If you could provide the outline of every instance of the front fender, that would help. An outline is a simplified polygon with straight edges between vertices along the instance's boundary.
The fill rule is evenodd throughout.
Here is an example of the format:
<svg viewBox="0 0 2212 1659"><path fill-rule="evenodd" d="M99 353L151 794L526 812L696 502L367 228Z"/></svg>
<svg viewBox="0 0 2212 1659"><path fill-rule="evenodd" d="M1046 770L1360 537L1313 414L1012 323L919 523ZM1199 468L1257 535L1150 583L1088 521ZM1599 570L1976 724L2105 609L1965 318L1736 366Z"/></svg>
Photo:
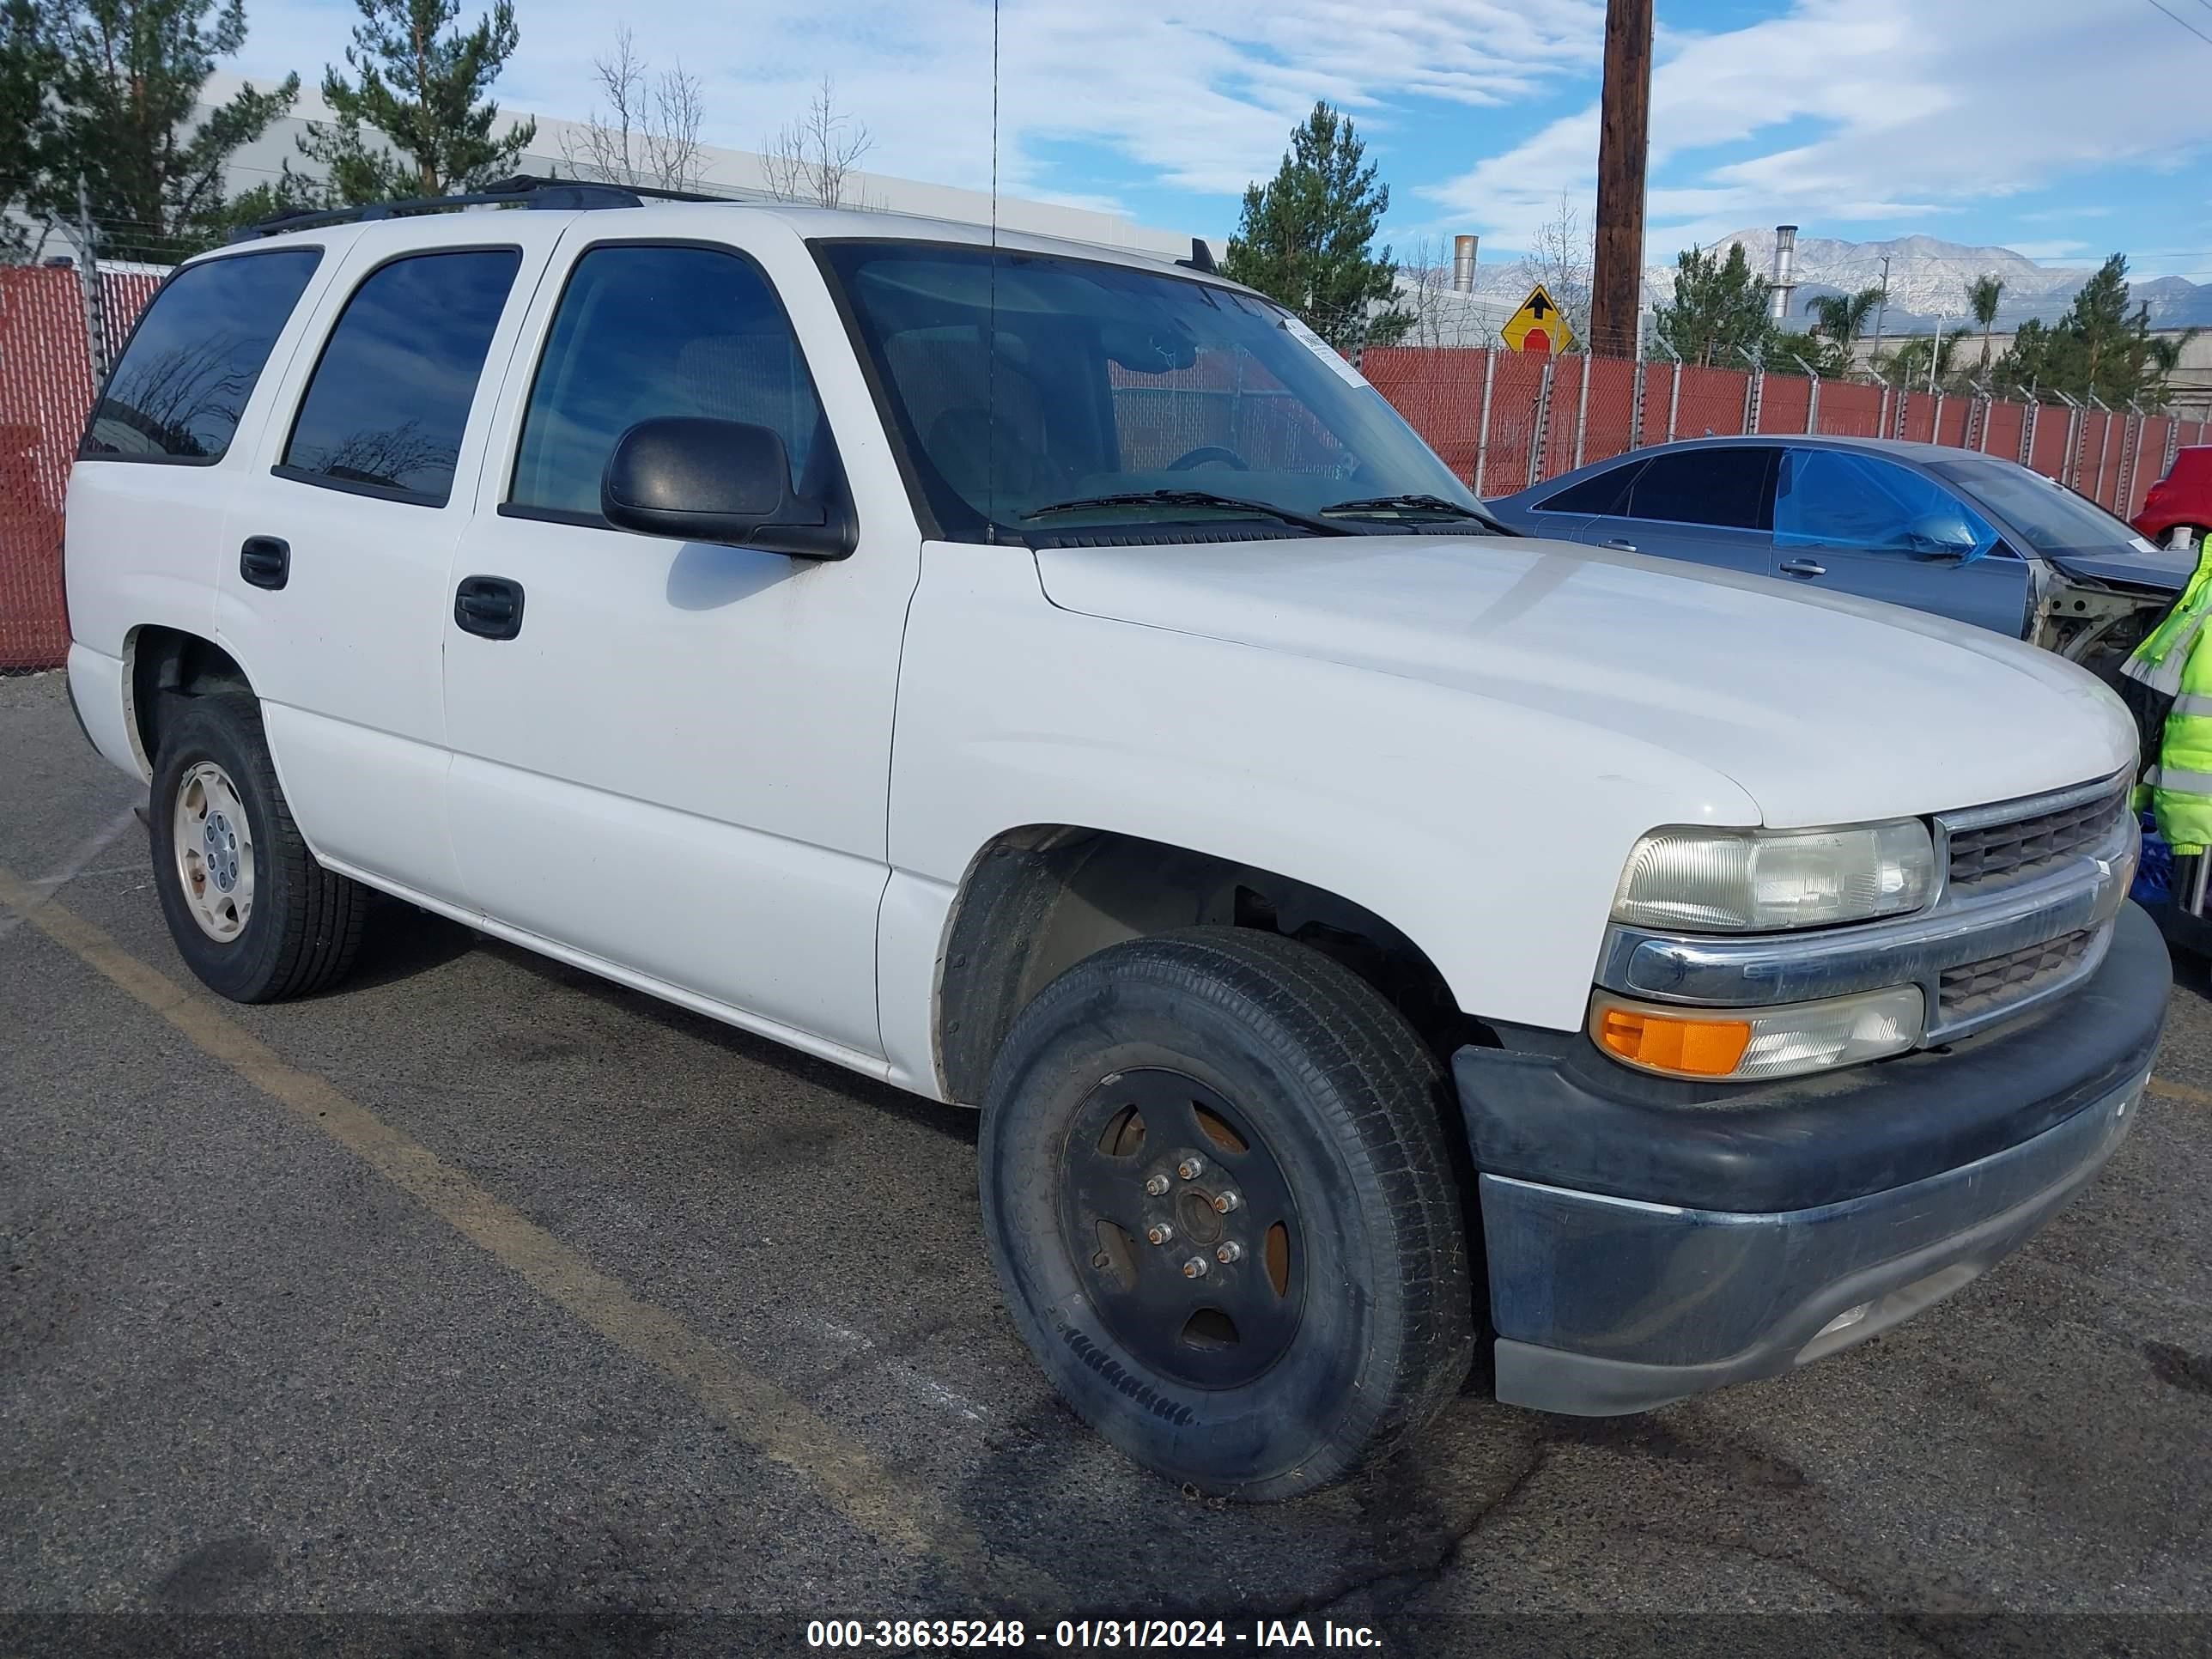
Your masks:
<svg viewBox="0 0 2212 1659"><path fill-rule="evenodd" d="M1054 823L1117 832L1274 872L1343 896L1397 927L1434 962L1462 1009L1474 1016L1565 1030L1580 1027L1618 876L1636 837L1660 823L1757 823L1756 804L1726 776L1649 745L1571 721L1411 678L1056 609L1042 599L1030 560L1016 549L932 544L908 623L893 760L889 845L895 867L952 891L979 848L1012 826Z"/></svg>

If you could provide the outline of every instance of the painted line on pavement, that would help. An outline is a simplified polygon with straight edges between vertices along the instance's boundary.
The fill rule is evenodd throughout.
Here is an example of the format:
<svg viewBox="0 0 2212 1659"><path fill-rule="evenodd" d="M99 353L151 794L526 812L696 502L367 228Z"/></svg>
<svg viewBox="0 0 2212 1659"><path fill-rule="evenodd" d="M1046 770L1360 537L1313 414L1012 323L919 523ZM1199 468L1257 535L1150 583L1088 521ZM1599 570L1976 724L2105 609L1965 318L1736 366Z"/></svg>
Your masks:
<svg viewBox="0 0 2212 1659"><path fill-rule="evenodd" d="M137 810L135 805L125 808L119 815L77 848L57 872L27 885L35 899L46 898L84 873L88 866L137 822ZM25 919L21 909L0 916L0 938L3 938Z"/></svg>
<svg viewBox="0 0 2212 1659"><path fill-rule="evenodd" d="M2200 1106L2212 1106L2212 1091L2154 1075L2148 1084L2149 1091L2160 1097Z"/></svg>
<svg viewBox="0 0 2212 1659"><path fill-rule="evenodd" d="M993 1550L933 1495L905 1480L781 1387L738 1363L670 1312L648 1304L467 1175L312 1073L290 1064L236 1024L208 994L187 988L131 955L101 929L0 867L0 903L308 1124L330 1136L545 1296L614 1344L681 1383L748 1445L826 1492L846 1517L872 1536L940 1563L975 1589L998 1591L1019 1608L1048 1606L1066 1597L1048 1574Z"/></svg>

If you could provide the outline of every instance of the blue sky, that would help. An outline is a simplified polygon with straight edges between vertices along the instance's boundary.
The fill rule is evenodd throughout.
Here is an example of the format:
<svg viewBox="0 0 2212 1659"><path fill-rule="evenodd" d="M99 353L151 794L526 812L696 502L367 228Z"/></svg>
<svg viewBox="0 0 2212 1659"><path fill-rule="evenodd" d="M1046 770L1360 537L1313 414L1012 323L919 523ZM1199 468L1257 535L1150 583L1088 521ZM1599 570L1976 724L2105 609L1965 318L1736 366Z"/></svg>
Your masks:
<svg viewBox="0 0 2212 1659"><path fill-rule="evenodd" d="M1662 264L1688 242L1789 220L1812 234L1863 241L1917 232L2074 265L2125 250L2136 273L2212 282L2212 39L2211 1L2087 0L1658 0L1648 258ZM1483 235L1485 264L1524 249L1565 197L1587 226L1594 181L1601 0L1001 0L998 165L1006 190L1119 210L1144 222L1216 235L1232 228L1243 185L1273 173L1292 123L1319 96L1352 112L1394 193L1387 233L1402 247L1466 230ZM752 149L797 112L823 74L875 138L866 165L875 171L980 187L991 179L991 6L979 0L725 0L703 7L606 5L605 0L515 0L522 44L498 91L507 107L581 117L593 102L590 59L626 21L648 59L682 63L705 82L708 141ZM252 35L236 69L264 78L297 66L309 84L341 51L356 14L347 0L247 0Z"/></svg>

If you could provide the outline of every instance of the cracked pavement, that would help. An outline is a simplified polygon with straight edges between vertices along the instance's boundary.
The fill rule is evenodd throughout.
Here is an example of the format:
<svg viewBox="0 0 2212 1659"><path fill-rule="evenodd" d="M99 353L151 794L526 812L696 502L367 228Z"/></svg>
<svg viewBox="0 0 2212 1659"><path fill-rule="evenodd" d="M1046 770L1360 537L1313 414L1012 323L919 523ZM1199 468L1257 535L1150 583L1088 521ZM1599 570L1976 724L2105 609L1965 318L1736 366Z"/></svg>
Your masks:
<svg viewBox="0 0 2212 1659"><path fill-rule="evenodd" d="M131 784L83 745L55 674L0 680L0 866L78 919L68 937L0 915L0 1626L10 1650L129 1651L225 1639L246 1652L360 1643L602 1652L802 1650L811 1618L1221 1616L1233 1639L1261 1616L1368 1625L1393 1653L1467 1652L1523 1631L1592 1653L1758 1646L1753 1633L1852 1652L2194 1651L2212 1598L2212 1008L2202 966L2185 964L2142 1121L2090 1192L1993 1274L1893 1334L1796 1374L1622 1420L1549 1419L1466 1395L1398 1461L1306 1503L1257 1510L1198 1503L1138 1472L1073 1420L1042 1382L1000 1309L977 1229L973 1121L396 906L385 910L362 973L331 996L203 1018L159 988L188 981L156 910Z"/></svg>

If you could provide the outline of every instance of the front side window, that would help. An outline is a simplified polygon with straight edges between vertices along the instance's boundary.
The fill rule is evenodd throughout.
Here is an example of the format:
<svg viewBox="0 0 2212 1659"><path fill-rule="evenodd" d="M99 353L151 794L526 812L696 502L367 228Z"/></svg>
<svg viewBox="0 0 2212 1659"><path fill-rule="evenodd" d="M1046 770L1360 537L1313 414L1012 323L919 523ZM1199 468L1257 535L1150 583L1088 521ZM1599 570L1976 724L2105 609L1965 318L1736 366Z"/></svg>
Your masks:
<svg viewBox="0 0 2212 1659"><path fill-rule="evenodd" d="M1769 479L1774 452L1765 446L1729 446L1668 452L1651 458L1629 491L1626 515L1640 519L1731 529L1765 529L1769 522Z"/></svg>
<svg viewBox="0 0 2212 1659"><path fill-rule="evenodd" d="M516 249L413 254L380 266L356 289L333 329L305 393L278 473L295 480L357 489L421 505L443 506L450 496L459 448L489 346L521 258Z"/></svg>
<svg viewBox="0 0 2212 1659"><path fill-rule="evenodd" d="M665 416L701 416L769 427L782 437L801 494L810 460L830 449L821 439L822 411L793 332L773 289L754 264L733 252L702 247L611 245L590 249L577 261L556 313L526 410L508 504L556 517L599 520L601 477L619 437L639 421Z"/></svg>
<svg viewBox="0 0 2212 1659"><path fill-rule="evenodd" d="M226 453L267 358L321 258L319 248L300 247L216 258L185 267L161 289L140 321L88 423L80 450L83 459L163 459L212 464Z"/></svg>
<svg viewBox="0 0 2212 1659"><path fill-rule="evenodd" d="M1773 507L1775 539L1778 546L1826 545L1908 556L1936 554L1979 556L1998 539L1993 529L1951 491L1932 479L1881 458L1842 450L1792 449L1784 459Z"/></svg>
<svg viewBox="0 0 2212 1659"><path fill-rule="evenodd" d="M816 245L831 280L839 289L921 495L944 533L964 539L1012 539L1093 525L1140 540L1147 524L1267 515L1194 501L1196 492L1293 514L1437 513L1484 528L1491 524L1463 486L1352 368L1271 301L1217 283L1112 263L973 246L842 240Z"/></svg>

